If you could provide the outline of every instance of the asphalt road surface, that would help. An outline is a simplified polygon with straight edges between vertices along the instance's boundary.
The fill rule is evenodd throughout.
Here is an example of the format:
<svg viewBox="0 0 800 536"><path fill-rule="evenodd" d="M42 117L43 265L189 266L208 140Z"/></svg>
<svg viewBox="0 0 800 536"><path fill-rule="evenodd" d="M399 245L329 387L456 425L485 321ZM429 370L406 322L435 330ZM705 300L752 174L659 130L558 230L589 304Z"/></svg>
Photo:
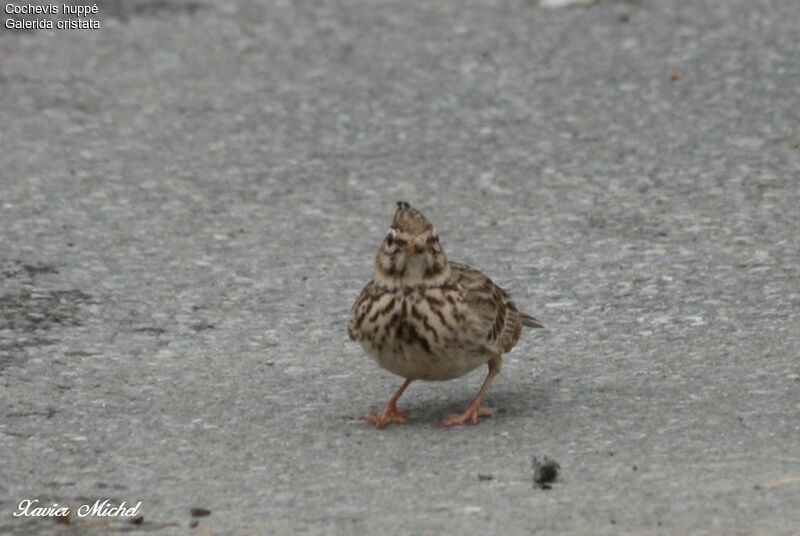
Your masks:
<svg viewBox="0 0 800 536"><path fill-rule="evenodd" d="M554 10L528 0L398 2L99 1L98 29L2 29L0 45L0 533L5 534L532 534L793 535L800 530L800 4L784 0L622 0ZM370 275L375 251L401 198L419 207L438 227L447 256L485 271L548 328L526 332L488 393L487 403L505 410L473 427L436 427L440 414L462 410L478 389L484 369L452 382L412 384L399 405L414 422L377 431L359 418L378 411L402 380L379 368L345 334L349 307ZM105 500L139 506L141 518L77 516L78 507ZM14 516L25 499L76 511L68 524L44 516ZM549 490L534 485L531 456L550 455L561 467ZM4 21L71 20L70 15L3 14Z"/></svg>

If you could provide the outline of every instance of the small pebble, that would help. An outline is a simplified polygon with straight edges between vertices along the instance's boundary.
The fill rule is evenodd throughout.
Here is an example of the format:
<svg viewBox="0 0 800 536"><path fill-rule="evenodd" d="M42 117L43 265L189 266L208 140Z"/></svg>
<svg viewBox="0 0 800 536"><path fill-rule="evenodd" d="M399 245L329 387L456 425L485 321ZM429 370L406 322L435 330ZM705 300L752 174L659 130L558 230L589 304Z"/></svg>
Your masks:
<svg viewBox="0 0 800 536"><path fill-rule="evenodd" d="M536 455L532 456L533 478L534 482L541 487L556 480L560 465L553 458L548 455L544 455L541 460ZM544 489L549 489L549 485L548 487Z"/></svg>

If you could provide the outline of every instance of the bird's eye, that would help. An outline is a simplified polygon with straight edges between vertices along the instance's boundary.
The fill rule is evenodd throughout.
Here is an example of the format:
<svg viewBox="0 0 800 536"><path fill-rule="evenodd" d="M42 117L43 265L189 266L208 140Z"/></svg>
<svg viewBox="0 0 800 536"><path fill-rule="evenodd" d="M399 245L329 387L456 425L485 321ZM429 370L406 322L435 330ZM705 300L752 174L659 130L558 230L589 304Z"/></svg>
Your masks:
<svg viewBox="0 0 800 536"><path fill-rule="evenodd" d="M387 245L391 246L392 245L393 245L395 241L395 237L394 234L391 233L387 235L386 240Z"/></svg>

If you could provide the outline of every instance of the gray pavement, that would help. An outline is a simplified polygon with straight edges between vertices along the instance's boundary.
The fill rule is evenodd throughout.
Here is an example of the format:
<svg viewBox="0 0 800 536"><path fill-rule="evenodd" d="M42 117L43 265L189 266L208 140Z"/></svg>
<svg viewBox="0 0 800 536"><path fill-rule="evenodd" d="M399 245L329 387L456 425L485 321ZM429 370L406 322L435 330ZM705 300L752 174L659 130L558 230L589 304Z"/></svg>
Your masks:
<svg viewBox="0 0 800 536"><path fill-rule="evenodd" d="M787 0L607 1L583 8L545 9L533 1L352 2L134 1L99 2L101 30L1 31L0 57L0 534L102 534L126 531L161 534L575 534L800 535L800 5ZM448 256L484 270L548 327L525 335L489 392L488 403L505 411L475 427L439 428L438 415L464 408L482 381L483 370L450 382L413 384L399 404L415 422L376 431L358 417L378 410L401 381L371 362L345 334L348 308L370 275L372 256L399 198L415 203L438 226ZM74 507L105 498L141 504L142 525L85 518L69 524L12 515L24 498ZM550 491L532 486L532 455L552 455L562 467ZM210 509L192 529L190 508Z"/></svg>

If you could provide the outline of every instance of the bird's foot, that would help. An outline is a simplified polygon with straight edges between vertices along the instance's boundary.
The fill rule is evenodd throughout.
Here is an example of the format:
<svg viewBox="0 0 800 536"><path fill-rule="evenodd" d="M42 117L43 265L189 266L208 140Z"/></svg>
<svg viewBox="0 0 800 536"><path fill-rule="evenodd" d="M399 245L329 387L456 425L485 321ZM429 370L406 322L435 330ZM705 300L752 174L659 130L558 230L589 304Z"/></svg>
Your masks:
<svg viewBox="0 0 800 536"><path fill-rule="evenodd" d="M363 417L364 420L373 424L378 428L384 428L388 423L405 424L409 422L409 420L405 418L405 413L398 410L393 406L387 406L381 413L375 416L371 416Z"/></svg>
<svg viewBox="0 0 800 536"><path fill-rule="evenodd" d="M451 414L443 416L439 421L439 425L444 426L451 426L467 424L477 424L479 416L488 417L492 416L495 412L494 408L474 406L470 406L463 414Z"/></svg>

